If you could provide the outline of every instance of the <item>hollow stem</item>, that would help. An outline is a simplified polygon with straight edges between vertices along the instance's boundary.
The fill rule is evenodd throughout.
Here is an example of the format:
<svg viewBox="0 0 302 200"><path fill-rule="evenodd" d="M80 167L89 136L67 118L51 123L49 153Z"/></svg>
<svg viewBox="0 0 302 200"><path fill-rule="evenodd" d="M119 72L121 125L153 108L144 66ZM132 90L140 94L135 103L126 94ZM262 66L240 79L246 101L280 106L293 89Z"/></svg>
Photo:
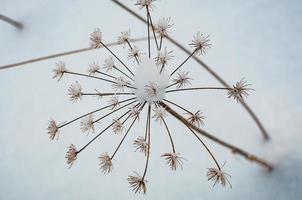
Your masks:
<svg viewBox="0 0 302 200"><path fill-rule="evenodd" d="M190 123L183 117L166 104L162 102L159 102L159 104L165 108L167 112L168 112L181 122L185 124L193 130L220 145L224 146L224 147L229 149L234 153L239 155L242 156L248 160L260 165L260 166L264 167L270 171L273 170L273 166L268 162L265 160L260 158L255 155L248 152L240 148L226 142L203 130L197 127Z"/></svg>
<svg viewBox="0 0 302 200"><path fill-rule="evenodd" d="M101 111L110 107L114 105L112 103L111 105L105 106L96 110L90 112L78 117L63 124L57 127L59 128L59 129L64 127L65 126L66 126L82 118L94 113ZM118 102L119 104L122 103L136 99L136 97L132 98L131 98Z"/></svg>

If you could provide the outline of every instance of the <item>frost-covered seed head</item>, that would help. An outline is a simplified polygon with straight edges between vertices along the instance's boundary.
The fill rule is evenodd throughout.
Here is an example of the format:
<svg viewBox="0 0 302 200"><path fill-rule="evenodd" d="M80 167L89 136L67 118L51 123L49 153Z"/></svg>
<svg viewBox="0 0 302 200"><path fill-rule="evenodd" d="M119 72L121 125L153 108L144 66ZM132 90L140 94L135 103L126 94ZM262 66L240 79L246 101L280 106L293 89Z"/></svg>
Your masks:
<svg viewBox="0 0 302 200"><path fill-rule="evenodd" d="M189 85L191 85L190 79L191 80L193 79L188 77L189 73L190 72L188 72L181 71L177 73L177 77L172 80L176 85L177 88L183 88Z"/></svg>
<svg viewBox="0 0 302 200"><path fill-rule="evenodd" d="M102 168L100 168L104 174L108 174L108 173L112 172L113 168L113 166L111 158L108 154L107 152L99 156L100 163L100 167Z"/></svg>
<svg viewBox="0 0 302 200"><path fill-rule="evenodd" d="M121 77L117 77L115 81L116 83L115 82L112 86L115 91L124 91L125 88L129 83L125 78Z"/></svg>
<svg viewBox="0 0 302 200"><path fill-rule="evenodd" d="M220 183L224 188L227 184L228 183L232 188L232 186L229 180L228 179L232 177L228 174L222 171L220 170L222 169L212 168L208 168L207 177L208 177L208 181L210 181L210 180L214 181L214 183L213 188L218 182L218 184Z"/></svg>
<svg viewBox="0 0 302 200"><path fill-rule="evenodd" d="M65 158L66 158L66 161L69 166L69 169L73 164L74 162L77 158L77 149L72 143L69 147Z"/></svg>
<svg viewBox="0 0 302 200"><path fill-rule="evenodd" d="M59 81L67 71L66 65L65 62L61 61L60 61L55 64L56 68L54 70L53 68L53 72L54 74L53 79L57 78L58 80Z"/></svg>
<svg viewBox="0 0 302 200"><path fill-rule="evenodd" d="M244 80L244 78L242 79L234 85L233 84L233 88L228 91L228 97L231 98L235 99L237 102L244 101L244 97L248 97L248 91L253 90L252 88L247 88L251 85L246 83L248 82Z"/></svg>
<svg viewBox="0 0 302 200"><path fill-rule="evenodd" d="M205 54L210 47L211 47L210 40L208 35L206 36L199 32L194 36L194 38L190 44L190 46L192 46L196 52L197 55L201 55Z"/></svg>
<svg viewBox="0 0 302 200"><path fill-rule="evenodd" d="M93 75L99 71L100 69L100 65L96 62L92 62L94 63L90 63L88 68L87 71L89 75Z"/></svg>
<svg viewBox="0 0 302 200"><path fill-rule="evenodd" d="M94 119L92 114L91 114L89 115L81 121L81 128L82 132L87 132L87 136L91 130L94 134L95 129L94 124Z"/></svg>
<svg viewBox="0 0 302 200"><path fill-rule="evenodd" d="M102 41L102 34L99 28L95 29L90 35L90 47L96 49L96 48L100 48L102 44L101 45Z"/></svg>
<svg viewBox="0 0 302 200"><path fill-rule="evenodd" d="M141 53L140 49L136 46L135 45L131 48L129 48L128 58L131 59L133 59L135 62L137 58L139 62L140 61L140 57L145 54Z"/></svg>
<svg viewBox="0 0 302 200"><path fill-rule="evenodd" d="M79 100L80 98L81 100L82 94L82 88L80 84L76 81L75 83L71 84L71 85L68 90L68 95L70 95L70 99L73 103Z"/></svg>
<svg viewBox="0 0 302 200"><path fill-rule="evenodd" d="M139 107L138 107L134 105L135 106L132 106L128 109L130 109L130 114L131 118L138 118L139 119L140 110Z"/></svg>
<svg viewBox="0 0 302 200"><path fill-rule="evenodd" d="M144 138L140 136L140 138L139 136L136 140L135 139L133 143L135 150L136 151L143 152L145 155L146 157L148 150L149 146L145 139Z"/></svg>
<svg viewBox="0 0 302 200"><path fill-rule="evenodd" d="M145 194L147 192L147 188L146 183L147 185L147 180L145 180L136 172L133 173L136 175L132 175L128 176L128 179L127 179L130 185L130 186L135 193L139 193L143 192Z"/></svg>
<svg viewBox="0 0 302 200"><path fill-rule="evenodd" d="M156 56L155 58L156 64L159 66L163 66L167 64L169 60L170 60L175 56L171 55L173 51L167 51L167 48L163 49L165 50L159 51L158 52L157 58Z"/></svg>
<svg viewBox="0 0 302 200"><path fill-rule="evenodd" d="M52 140L56 137L58 140L59 136L59 128L56 122L52 119L49 121L49 124L47 128L50 140Z"/></svg>
<svg viewBox="0 0 302 200"><path fill-rule="evenodd" d="M155 29L158 34L162 37L167 37L169 32L168 29L169 29L174 25L170 23L171 18L161 17L158 21L156 25L155 24Z"/></svg>
<svg viewBox="0 0 302 200"><path fill-rule="evenodd" d="M112 71L113 70L115 61L114 61L113 57L109 56L111 57L108 57L108 58L104 60L104 64L103 65L105 70L108 72L108 71Z"/></svg>
<svg viewBox="0 0 302 200"><path fill-rule="evenodd" d="M182 169L183 161L186 160L185 158L181 157L179 153L175 153L171 152L173 153L166 153L161 156L162 157L164 157L166 161L166 164L170 166L171 170L175 170L174 171L179 167Z"/></svg>
<svg viewBox="0 0 302 200"><path fill-rule="evenodd" d="M156 98L158 95L159 87L156 83L152 82L148 82L150 83L147 85L146 84L144 89L147 96L147 97L152 98Z"/></svg>
<svg viewBox="0 0 302 200"><path fill-rule="evenodd" d="M140 10L141 9L147 6L151 8L153 8L153 4L152 3L156 0L136 0L138 1L134 4L138 6L139 6Z"/></svg>
<svg viewBox="0 0 302 200"><path fill-rule="evenodd" d="M120 105L118 96L115 95L111 97L108 102L109 104L110 106L111 104L111 109L113 110L117 108L118 106L119 108L119 104Z"/></svg>
<svg viewBox="0 0 302 200"><path fill-rule="evenodd" d="M197 112L193 113L186 113L190 116L187 119L190 123L194 125L199 127L205 124L204 123L205 116L203 116L201 111L199 109Z"/></svg>
<svg viewBox="0 0 302 200"><path fill-rule="evenodd" d="M120 121L122 120L116 119L113 120L114 122L112 126L113 132L116 134L122 134L122 133L125 128L122 122Z"/></svg>
<svg viewBox="0 0 302 200"><path fill-rule="evenodd" d="M120 37L119 35L117 40L118 44L123 45L123 49L128 42L129 44L130 38L130 29L126 31L122 31Z"/></svg>
<svg viewBox="0 0 302 200"><path fill-rule="evenodd" d="M167 118L167 111L165 110L166 109L160 106L156 107L153 108L154 113L153 118L155 118L155 121L159 121L161 122L166 116Z"/></svg>

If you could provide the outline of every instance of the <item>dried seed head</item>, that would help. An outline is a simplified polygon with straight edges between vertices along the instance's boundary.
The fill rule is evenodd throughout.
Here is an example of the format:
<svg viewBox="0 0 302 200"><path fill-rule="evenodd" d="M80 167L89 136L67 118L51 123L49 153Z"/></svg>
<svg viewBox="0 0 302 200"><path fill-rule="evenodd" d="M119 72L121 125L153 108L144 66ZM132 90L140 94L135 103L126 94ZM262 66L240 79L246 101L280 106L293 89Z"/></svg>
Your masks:
<svg viewBox="0 0 302 200"><path fill-rule="evenodd" d="M114 68L114 62L115 62L113 58L114 57L108 57L108 58L104 60L104 64L103 65L105 70L106 68L107 73L109 71L112 71Z"/></svg>
<svg viewBox="0 0 302 200"><path fill-rule="evenodd" d="M130 110L130 114L131 118L135 118L139 119L140 110L139 107L138 107L134 105L129 108Z"/></svg>
<svg viewBox="0 0 302 200"><path fill-rule="evenodd" d="M89 75L93 75L99 71L100 69L100 65L96 62L92 62L94 63L90 63L88 68L87 71Z"/></svg>
<svg viewBox="0 0 302 200"><path fill-rule="evenodd" d="M118 36L117 42L119 43L117 44L123 45L123 49L125 46L125 44L126 46L128 42L129 44L130 38L130 29L127 31L122 31L120 36Z"/></svg>
<svg viewBox="0 0 302 200"><path fill-rule="evenodd" d="M101 45L102 41L102 34L99 28L95 29L90 35L90 47L96 49L96 48L100 48L102 44Z"/></svg>
<svg viewBox="0 0 302 200"><path fill-rule="evenodd" d="M140 57L145 54L141 53L140 49L136 46L135 45L131 48L129 48L128 58L131 59L133 59L135 63L136 59L139 61L140 61Z"/></svg>
<svg viewBox="0 0 302 200"><path fill-rule="evenodd" d="M152 3L156 0L136 0L138 1L134 4L138 6L139 6L140 10L141 9L147 6L151 8L153 8L153 4Z"/></svg>
<svg viewBox="0 0 302 200"><path fill-rule="evenodd" d="M73 103L80 99L81 99L82 95L82 88L80 84L76 81L75 83L71 84L71 85L68 90L68 95L70 95L70 99Z"/></svg>
<svg viewBox="0 0 302 200"><path fill-rule="evenodd" d="M163 66L167 64L169 60L170 60L175 56L171 55L173 51L167 51L167 48L166 48L163 50L158 52L157 58L156 56L155 58L156 64L159 66Z"/></svg>
<svg viewBox="0 0 302 200"><path fill-rule="evenodd" d="M133 173L136 175L131 176L133 175L128 176L128 179L127 179L130 185L130 186L135 193L139 193L143 192L145 194L147 192L147 188L146 183L147 185L147 180L145 180L136 172Z"/></svg>
<svg viewBox="0 0 302 200"><path fill-rule="evenodd" d="M201 55L205 54L210 47L211 47L210 40L208 35L206 36L199 32L194 36L194 38L190 44L190 46L192 46L196 52L197 55Z"/></svg>
<svg viewBox="0 0 302 200"><path fill-rule="evenodd" d="M188 72L181 71L177 73L177 77L172 80L176 85L177 88L183 88L189 85L191 85L190 79L191 81L192 79L193 78L189 78L188 74L190 73Z"/></svg>
<svg viewBox="0 0 302 200"><path fill-rule="evenodd" d="M229 180L228 179L232 177L228 174L222 171L220 170L222 169L212 168L208 168L207 177L208 177L208 181L213 180L211 181L215 181L214 182L213 188L218 182L218 184L220 183L224 188L227 184L227 182L232 189L232 186Z"/></svg>
<svg viewBox="0 0 302 200"><path fill-rule="evenodd" d="M77 152L78 154L76 147L72 144L71 144L68 149L66 156L65 156L67 164L69 165L69 169L73 164L74 162L77 158Z"/></svg>
<svg viewBox="0 0 302 200"><path fill-rule="evenodd" d="M95 128L94 126L93 115L91 114L89 115L81 121L81 128L82 132L87 132L87 136L91 130L94 134Z"/></svg>
<svg viewBox="0 0 302 200"><path fill-rule="evenodd" d="M201 111L199 109L197 112L193 113L188 113L186 114L190 116L187 119L187 121L194 125L199 127L205 124L204 123L205 116L203 116Z"/></svg>
<svg viewBox="0 0 302 200"><path fill-rule="evenodd" d="M154 107L153 109L154 113L153 118L155 118L155 121L159 121L161 122L167 115L167 111L165 110L166 109L160 106L157 107Z"/></svg>
<svg viewBox="0 0 302 200"><path fill-rule="evenodd" d="M112 126L113 132L116 134L122 134L122 133L125 128L122 122L120 121L122 120L117 119L113 119L113 123L114 122Z"/></svg>
<svg viewBox="0 0 302 200"><path fill-rule="evenodd" d="M100 163L100 167L102 168L100 168L104 174L108 174L108 173L112 172L113 168L112 160L110 156L109 156L107 152L99 156Z"/></svg>
<svg viewBox="0 0 302 200"><path fill-rule="evenodd" d="M66 65L65 62L61 61L60 61L55 64L56 68L52 70L54 71L53 72L54 74L53 79L57 78L59 82L63 76L67 71Z"/></svg>
<svg viewBox="0 0 302 200"><path fill-rule="evenodd" d="M120 103L119 102L118 96L115 95L111 97L109 101L108 102L110 106L111 104L111 108L112 110L118 107L119 107Z"/></svg>
<svg viewBox="0 0 302 200"><path fill-rule="evenodd" d="M152 82L148 82L150 83L147 85L145 85L144 89L147 96L147 97L152 98L156 97L158 96L158 92L160 88L159 88L157 84Z"/></svg>
<svg viewBox="0 0 302 200"><path fill-rule="evenodd" d="M244 101L244 97L248 97L248 91L253 90L252 88L247 88L252 84L247 84L243 77L241 80L234 85L233 84L233 88L229 90L227 94L228 94L228 98L232 98L231 97L237 101L237 102Z"/></svg>
<svg viewBox="0 0 302 200"><path fill-rule="evenodd" d="M115 80L116 83L113 84L112 87L115 91L124 91L125 88L129 83L125 78L121 77L117 77Z"/></svg>
<svg viewBox="0 0 302 200"><path fill-rule="evenodd" d="M170 166L171 170L174 170L175 171L179 166L182 170L183 161L187 159L183 158L182 156L181 158L179 153L175 153L171 152L173 153L166 153L161 156L162 157L164 157L166 161L166 164Z"/></svg>
<svg viewBox="0 0 302 200"><path fill-rule="evenodd" d="M135 150L136 151L143 152L145 155L146 157L148 150L149 146L145 139L144 138L140 136L140 138L139 136L136 140L135 139L133 143Z"/></svg>
<svg viewBox="0 0 302 200"><path fill-rule="evenodd" d="M168 29L169 29L174 25L170 23L171 18L161 17L158 21L156 25L155 24L155 29L158 34L162 37L167 37L169 32Z"/></svg>
<svg viewBox="0 0 302 200"><path fill-rule="evenodd" d="M52 119L49 121L49 124L47 128L50 140L52 140L56 137L58 140L59 136L59 128L55 121Z"/></svg>

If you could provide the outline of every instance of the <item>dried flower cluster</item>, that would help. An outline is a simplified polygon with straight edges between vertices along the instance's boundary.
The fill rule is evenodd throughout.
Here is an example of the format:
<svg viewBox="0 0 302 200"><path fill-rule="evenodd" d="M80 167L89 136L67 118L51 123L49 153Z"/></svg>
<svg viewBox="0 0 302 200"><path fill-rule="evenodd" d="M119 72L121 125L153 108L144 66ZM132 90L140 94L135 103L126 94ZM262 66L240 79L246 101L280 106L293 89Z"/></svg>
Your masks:
<svg viewBox="0 0 302 200"><path fill-rule="evenodd" d="M151 123L158 122L169 139L172 150L161 155L172 171L183 167L185 159L176 150L173 138L174 136L166 120L167 117L177 117L170 111L172 107L183 113L185 118L184 126L191 134L196 136L202 147L210 154L214 161L215 167L209 169L207 174L208 179L225 186L229 181L229 175L224 172L213 154L201 139L196 134L192 127L199 127L203 125L205 117L201 111L191 112L183 106L166 99L165 93L169 93L213 89L221 90L226 92L229 98L233 98L238 101L243 101L248 96L249 86L243 79L230 88L204 87L190 87L193 79L189 77L189 72L180 70L188 59L194 55L204 55L211 46L209 37L198 32L194 37L190 44L193 48L192 54L177 67L169 66L169 62L173 57L167 48L162 48L165 37L167 37L171 27L170 18L161 18L157 24L153 24L150 12L155 0L138 0L135 4L140 8L146 10L148 25L148 57L137 47L130 43L130 30L122 32L120 36L117 38L118 44L129 47L128 59L133 59L137 62L139 70L135 73L132 64L127 65L112 51L102 42L103 35L100 29L95 29L90 36L90 48L96 48L105 47L111 55L104 61L103 68L96 62L90 64L86 74L67 70L64 62L57 62L53 78L60 80L66 74L85 77L99 80L106 84L112 84L112 92L100 92L97 90L91 93L84 90L78 82L73 83L68 90L70 100L74 103L87 96L95 96L107 98L108 105L73 119L58 126L52 118L47 129L50 139L58 138L60 129L76 121L81 120L80 127L81 131L85 133L94 133L92 139L79 150L72 144L69 148L66 157L67 163L71 168L80 153L99 138L99 136L111 128L114 133L123 136L115 151L111 154L106 152L99 156L100 166L102 172L107 174L113 171L114 159L128 134L135 123L143 113L145 110L145 126L144 135L138 137L133 143L134 151L142 152L146 159L145 166L142 175L136 172L128 177L128 181L134 193L147 192L147 176L151 146L150 141L152 132L151 127ZM113 121L104 127L99 133L95 133L95 124L106 117L112 117ZM151 57L150 45L150 32L154 34L158 55ZM112 116L122 110L123 114ZM101 71L105 68L105 72ZM169 75L169 71L173 72Z"/></svg>

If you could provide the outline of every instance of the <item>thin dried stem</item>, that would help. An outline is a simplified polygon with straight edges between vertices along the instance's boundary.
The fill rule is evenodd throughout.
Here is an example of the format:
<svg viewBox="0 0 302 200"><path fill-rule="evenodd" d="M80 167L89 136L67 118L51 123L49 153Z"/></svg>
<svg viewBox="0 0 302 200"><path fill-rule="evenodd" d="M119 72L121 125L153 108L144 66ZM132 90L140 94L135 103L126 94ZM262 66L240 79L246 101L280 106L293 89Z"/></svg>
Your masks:
<svg viewBox="0 0 302 200"><path fill-rule="evenodd" d="M148 131L147 129L148 135L148 146L147 155L145 167L144 172L142 178L143 181L145 177L145 175L146 175L149 162L150 152L150 140L151 124L151 107L149 104L148 111L148 119L149 117L148 124Z"/></svg>
<svg viewBox="0 0 302 200"><path fill-rule="evenodd" d="M96 71L96 73L106 76L113 79L115 79L117 78L113 76L106 73L100 71Z"/></svg>
<svg viewBox="0 0 302 200"><path fill-rule="evenodd" d="M175 147L171 134L166 122L164 118L162 118L162 120L164 124L169 137L171 144L173 152L174 153L176 153L175 148Z"/></svg>
<svg viewBox="0 0 302 200"><path fill-rule="evenodd" d="M32 59L11 64L0 66L0 70L11 68L28 64L37 62L54 58L61 57L69 55L76 54L88 51L95 50L97 49L93 48L87 47L89 48L83 48L70 51L54 54L37 58ZM144 41L148 38L144 37L142 38L141 38L130 40L133 42ZM106 45L107 47L119 45L117 42L112 42L114 43L107 43ZM102 47L103 46L99 47L102 48Z"/></svg>
<svg viewBox="0 0 302 200"><path fill-rule="evenodd" d="M218 87L194 87L190 88L182 88L170 90L166 91L166 93L176 92L183 91L187 91L202 90L230 90L233 88Z"/></svg>
<svg viewBox="0 0 302 200"><path fill-rule="evenodd" d="M128 40L126 41L130 49L132 50L133 48L129 41ZM138 55L135 55L135 59L137 63L138 64L139 64ZM149 36L148 39L149 41Z"/></svg>
<svg viewBox="0 0 302 200"><path fill-rule="evenodd" d="M102 97L107 96L113 96L118 95L116 96L123 95L135 95L135 93L102 93L98 92L100 93L81 93L82 96L98 96Z"/></svg>
<svg viewBox="0 0 302 200"><path fill-rule="evenodd" d="M149 20L152 30L155 41L155 42L157 49L158 50L159 50L159 46L157 40L156 34L155 33L155 29L153 24L151 15L149 9L148 5L147 7L146 5L147 15L149 16Z"/></svg>
<svg viewBox="0 0 302 200"><path fill-rule="evenodd" d="M264 138L267 140L269 139L269 136L267 132L262 124L260 120L253 111L244 101L240 101L240 102L252 118L257 125L261 132ZM197 57L193 55L192 58L201 66L205 69L217 80L225 87L230 88L230 85L221 77L213 70L212 70L210 66L205 63L200 59ZM112 2L116 4L135 17L144 23L148 23L147 22L144 18L139 15L134 11L128 7L118 0L112 0ZM173 38L167 35L166 39L168 40L176 46L187 54L190 55L191 51L186 48L178 42Z"/></svg>
<svg viewBox="0 0 302 200"><path fill-rule="evenodd" d="M177 72L191 57L199 50L197 49L196 49L181 63L170 75L170 77L174 75L173 74Z"/></svg>
<svg viewBox="0 0 302 200"><path fill-rule="evenodd" d="M201 129L188 122L186 119L179 114L166 104L162 102L159 102L160 105L164 107L167 111L168 112L180 121L185 124L193 130L204 136L213 141L229 149L234 153L242 156L248 160L256 163L263 167L264 167L270 171L273 170L273 166L269 163L253 154L249 153L246 151L240 148L226 142Z"/></svg>
<svg viewBox="0 0 302 200"><path fill-rule="evenodd" d="M151 53L150 38L150 28L149 21L150 23L148 11L147 13L147 28L148 42L148 55L150 59L151 57ZM148 6L146 6L146 9L148 9Z"/></svg>
<svg viewBox="0 0 302 200"><path fill-rule="evenodd" d="M91 114L98 112L111 107L112 106L114 105L112 104L105 106L96 110L92 111L88 113L78 117L63 124L59 126L58 125L58 129L63 128L63 127L68 125L80 119L90 115ZM117 102L120 103L118 104L130 101L136 99L136 97L132 98L131 98L121 101Z"/></svg>
<svg viewBox="0 0 302 200"><path fill-rule="evenodd" d="M132 78L127 74L115 66L112 67L121 73L126 76L133 81L135 80Z"/></svg>
<svg viewBox="0 0 302 200"><path fill-rule="evenodd" d="M113 159L120 147L130 131L130 130L134 124L135 122L138 118L138 116L136 116L127 130L125 134L119 144L114 152L111 157L111 161ZM141 106L140 111L141 113L141 111L144 107L146 103L146 102Z"/></svg>
<svg viewBox="0 0 302 200"><path fill-rule="evenodd" d="M23 24L19 22L8 17L1 14L0 15L0 20L1 20L10 24L19 29L22 29L23 28Z"/></svg>
<svg viewBox="0 0 302 200"><path fill-rule="evenodd" d="M192 114L190 115L194 115L192 112L182 106L180 106L180 105L166 99L163 99L164 101L169 103L183 110L187 113Z"/></svg>

